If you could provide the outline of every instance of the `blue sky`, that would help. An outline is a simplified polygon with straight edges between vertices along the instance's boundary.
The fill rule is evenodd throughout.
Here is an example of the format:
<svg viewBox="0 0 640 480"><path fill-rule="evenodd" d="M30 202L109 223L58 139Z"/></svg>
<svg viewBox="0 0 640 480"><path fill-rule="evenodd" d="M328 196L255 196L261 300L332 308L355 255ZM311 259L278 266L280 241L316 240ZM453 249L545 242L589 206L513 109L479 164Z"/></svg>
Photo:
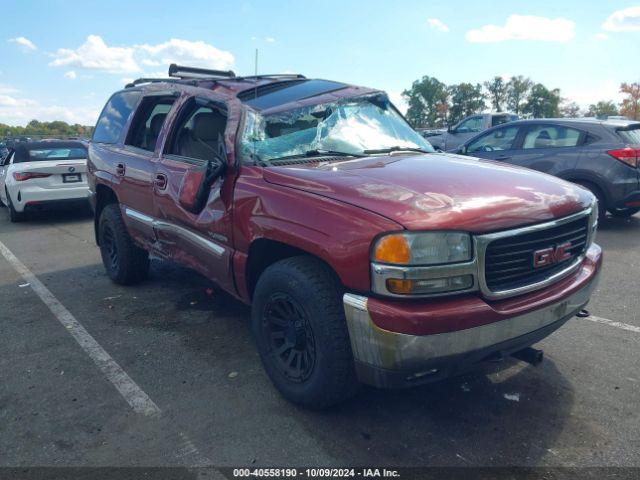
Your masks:
<svg viewBox="0 0 640 480"><path fill-rule="evenodd" d="M585 105L604 99L619 100L618 86L621 81L640 81L640 1L466 1L358 1L354 0L292 1L198 1L179 2L110 0L106 2L50 0L45 1L3 1L0 41L0 123L24 124L32 118L43 120L59 119L93 124L105 100L128 79L166 72L167 61L232 69L241 74L252 74L255 48L260 52L259 70L263 73L299 72L309 76L333 79L385 89L397 100L401 91L423 75L435 76L445 83L481 82L495 75L525 75L550 87L560 87L562 95Z"/></svg>

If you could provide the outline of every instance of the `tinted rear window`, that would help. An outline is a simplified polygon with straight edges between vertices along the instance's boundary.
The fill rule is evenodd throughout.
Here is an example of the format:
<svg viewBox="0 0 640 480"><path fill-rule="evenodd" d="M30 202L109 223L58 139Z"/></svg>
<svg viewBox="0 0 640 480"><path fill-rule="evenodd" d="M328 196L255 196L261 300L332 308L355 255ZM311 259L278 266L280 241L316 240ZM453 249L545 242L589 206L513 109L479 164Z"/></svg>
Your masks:
<svg viewBox="0 0 640 480"><path fill-rule="evenodd" d="M116 144L121 137L122 132L132 111L135 107L141 95L140 91L127 91L114 94L107 103L100 116L96 125L93 136L92 141L99 143Z"/></svg>
<svg viewBox="0 0 640 480"><path fill-rule="evenodd" d="M46 160L78 159L83 159L87 157L87 152L85 148L54 148L50 149L39 149L29 150L29 161Z"/></svg>
<svg viewBox="0 0 640 480"><path fill-rule="evenodd" d="M637 145L640 145L640 125L632 129L628 130L618 130L618 134L623 139L625 143Z"/></svg>

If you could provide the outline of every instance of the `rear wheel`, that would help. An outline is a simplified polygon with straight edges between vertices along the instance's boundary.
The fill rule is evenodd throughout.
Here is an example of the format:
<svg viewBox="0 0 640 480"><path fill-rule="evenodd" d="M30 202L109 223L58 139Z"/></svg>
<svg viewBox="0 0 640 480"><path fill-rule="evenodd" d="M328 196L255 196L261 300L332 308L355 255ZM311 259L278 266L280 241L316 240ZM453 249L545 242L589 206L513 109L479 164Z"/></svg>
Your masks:
<svg viewBox="0 0 640 480"><path fill-rule="evenodd" d="M593 184L589 182L577 181L573 182L587 189L597 198L598 202L598 215L599 219L604 219L606 215L607 211L606 199L600 188Z"/></svg>
<svg viewBox="0 0 640 480"><path fill-rule="evenodd" d="M8 207L10 221L13 223L21 222L25 217L25 212L17 212L14 207L10 196L8 190L5 190L6 194L7 202L7 209Z"/></svg>
<svg viewBox="0 0 640 480"><path fill-rule="evenodd" d="M311 408L321 409L336 404L352 396L356 391L358 386L342 302L340 285L333 273L325 264L311 257L300 256L281 260L268 267L261 276L256 286L252 309L252 329L265 370L273 383L283 396L290 401Z"/></svg>
<svg viewBox="0 0 640 480"><path fill-rule="evenodd" d="M620 218L628 218L634 215L639 212L640 212L640 207L631 207L627 208L618 208L609 210L612 216Z"/></svg>
<svg viewBox="0 0 640 480"><path fill-rule="evenodd" d="M147 277L149 266L148 252L136 246L129 234L123 221L118 204L109 204L102 209L99 221L99 240L102 259L108 275L115 283L126 285L138 283Z"/></svg>

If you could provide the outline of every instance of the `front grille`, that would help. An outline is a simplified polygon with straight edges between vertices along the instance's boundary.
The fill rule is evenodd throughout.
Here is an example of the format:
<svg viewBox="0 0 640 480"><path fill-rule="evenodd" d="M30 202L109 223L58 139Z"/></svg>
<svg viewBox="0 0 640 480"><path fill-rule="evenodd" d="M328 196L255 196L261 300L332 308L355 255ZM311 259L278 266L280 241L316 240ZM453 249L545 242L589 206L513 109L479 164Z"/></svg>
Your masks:
<svg viewBox="0 0 640 480"><path fill-rule="evenodd" d="M485 253L485 279L487 287L494 292L518 288L534 284L543 281L566 268L579 256L585 252L588 239L589 217L585 216L564 224L553 226L547 229L524 233L495 240L488 244ZM571 241L571 247L566 251L571 255L566 259L555 264L534 268L534 252Z"/></svg>

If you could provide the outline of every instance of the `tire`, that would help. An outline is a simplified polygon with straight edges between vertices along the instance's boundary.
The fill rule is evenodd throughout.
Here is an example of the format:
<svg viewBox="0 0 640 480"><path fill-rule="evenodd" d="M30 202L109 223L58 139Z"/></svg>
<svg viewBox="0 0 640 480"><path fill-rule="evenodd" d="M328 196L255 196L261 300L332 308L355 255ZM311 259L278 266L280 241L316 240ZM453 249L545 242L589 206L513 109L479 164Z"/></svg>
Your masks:
<svg viewBox="0 0 640 480"><path fill-rule="evenodd" d="M108 275L114 283L125 285L131 285L143 281L147 276L149 268L149 259L148 252L136 246L130 236L122 219L118 204L113 203L105 206L102 210L99 220L99 240L102 259Z"/></svg>
<svg viewBox="0 0 640 480"><path fill-rule="evenodd" d="M252 330L263 365L273 384L287 400L311 409L322 409L339 403L354 395L359 385L355 374L354 363L342 301L342 288L330 268L320 261L311 257L299 256L281 260L268 267L260 277L255 289L252 308Z"/></svg>
<svg viewBox="0 0 640 480"><path fill-rule="evenodd" d="M600 188L593 184L589 182L576 181L575 183L585 188L590 191L597 198L598 202L598 215L599 219L603 220L606 216L607 210L606 200Z"/></svg>
<svg viewBox="0 0 640 480"><path fill-rule="evenodd" d="M609 210L609 211L613 217L622 218L629 218L639 212L640 212L640 207L630 207L628 208L621 208L613 209Z"/></svg>
<svg viewBox="0 0 640 480"><path fill-rule="evenodd" d="M5 190L8 204L7 207L8 208L10 221L13 223L17 223L23 221L25 217L25 212L17 212L13 206L11 198L9 194L8 190Z"/></svg>

